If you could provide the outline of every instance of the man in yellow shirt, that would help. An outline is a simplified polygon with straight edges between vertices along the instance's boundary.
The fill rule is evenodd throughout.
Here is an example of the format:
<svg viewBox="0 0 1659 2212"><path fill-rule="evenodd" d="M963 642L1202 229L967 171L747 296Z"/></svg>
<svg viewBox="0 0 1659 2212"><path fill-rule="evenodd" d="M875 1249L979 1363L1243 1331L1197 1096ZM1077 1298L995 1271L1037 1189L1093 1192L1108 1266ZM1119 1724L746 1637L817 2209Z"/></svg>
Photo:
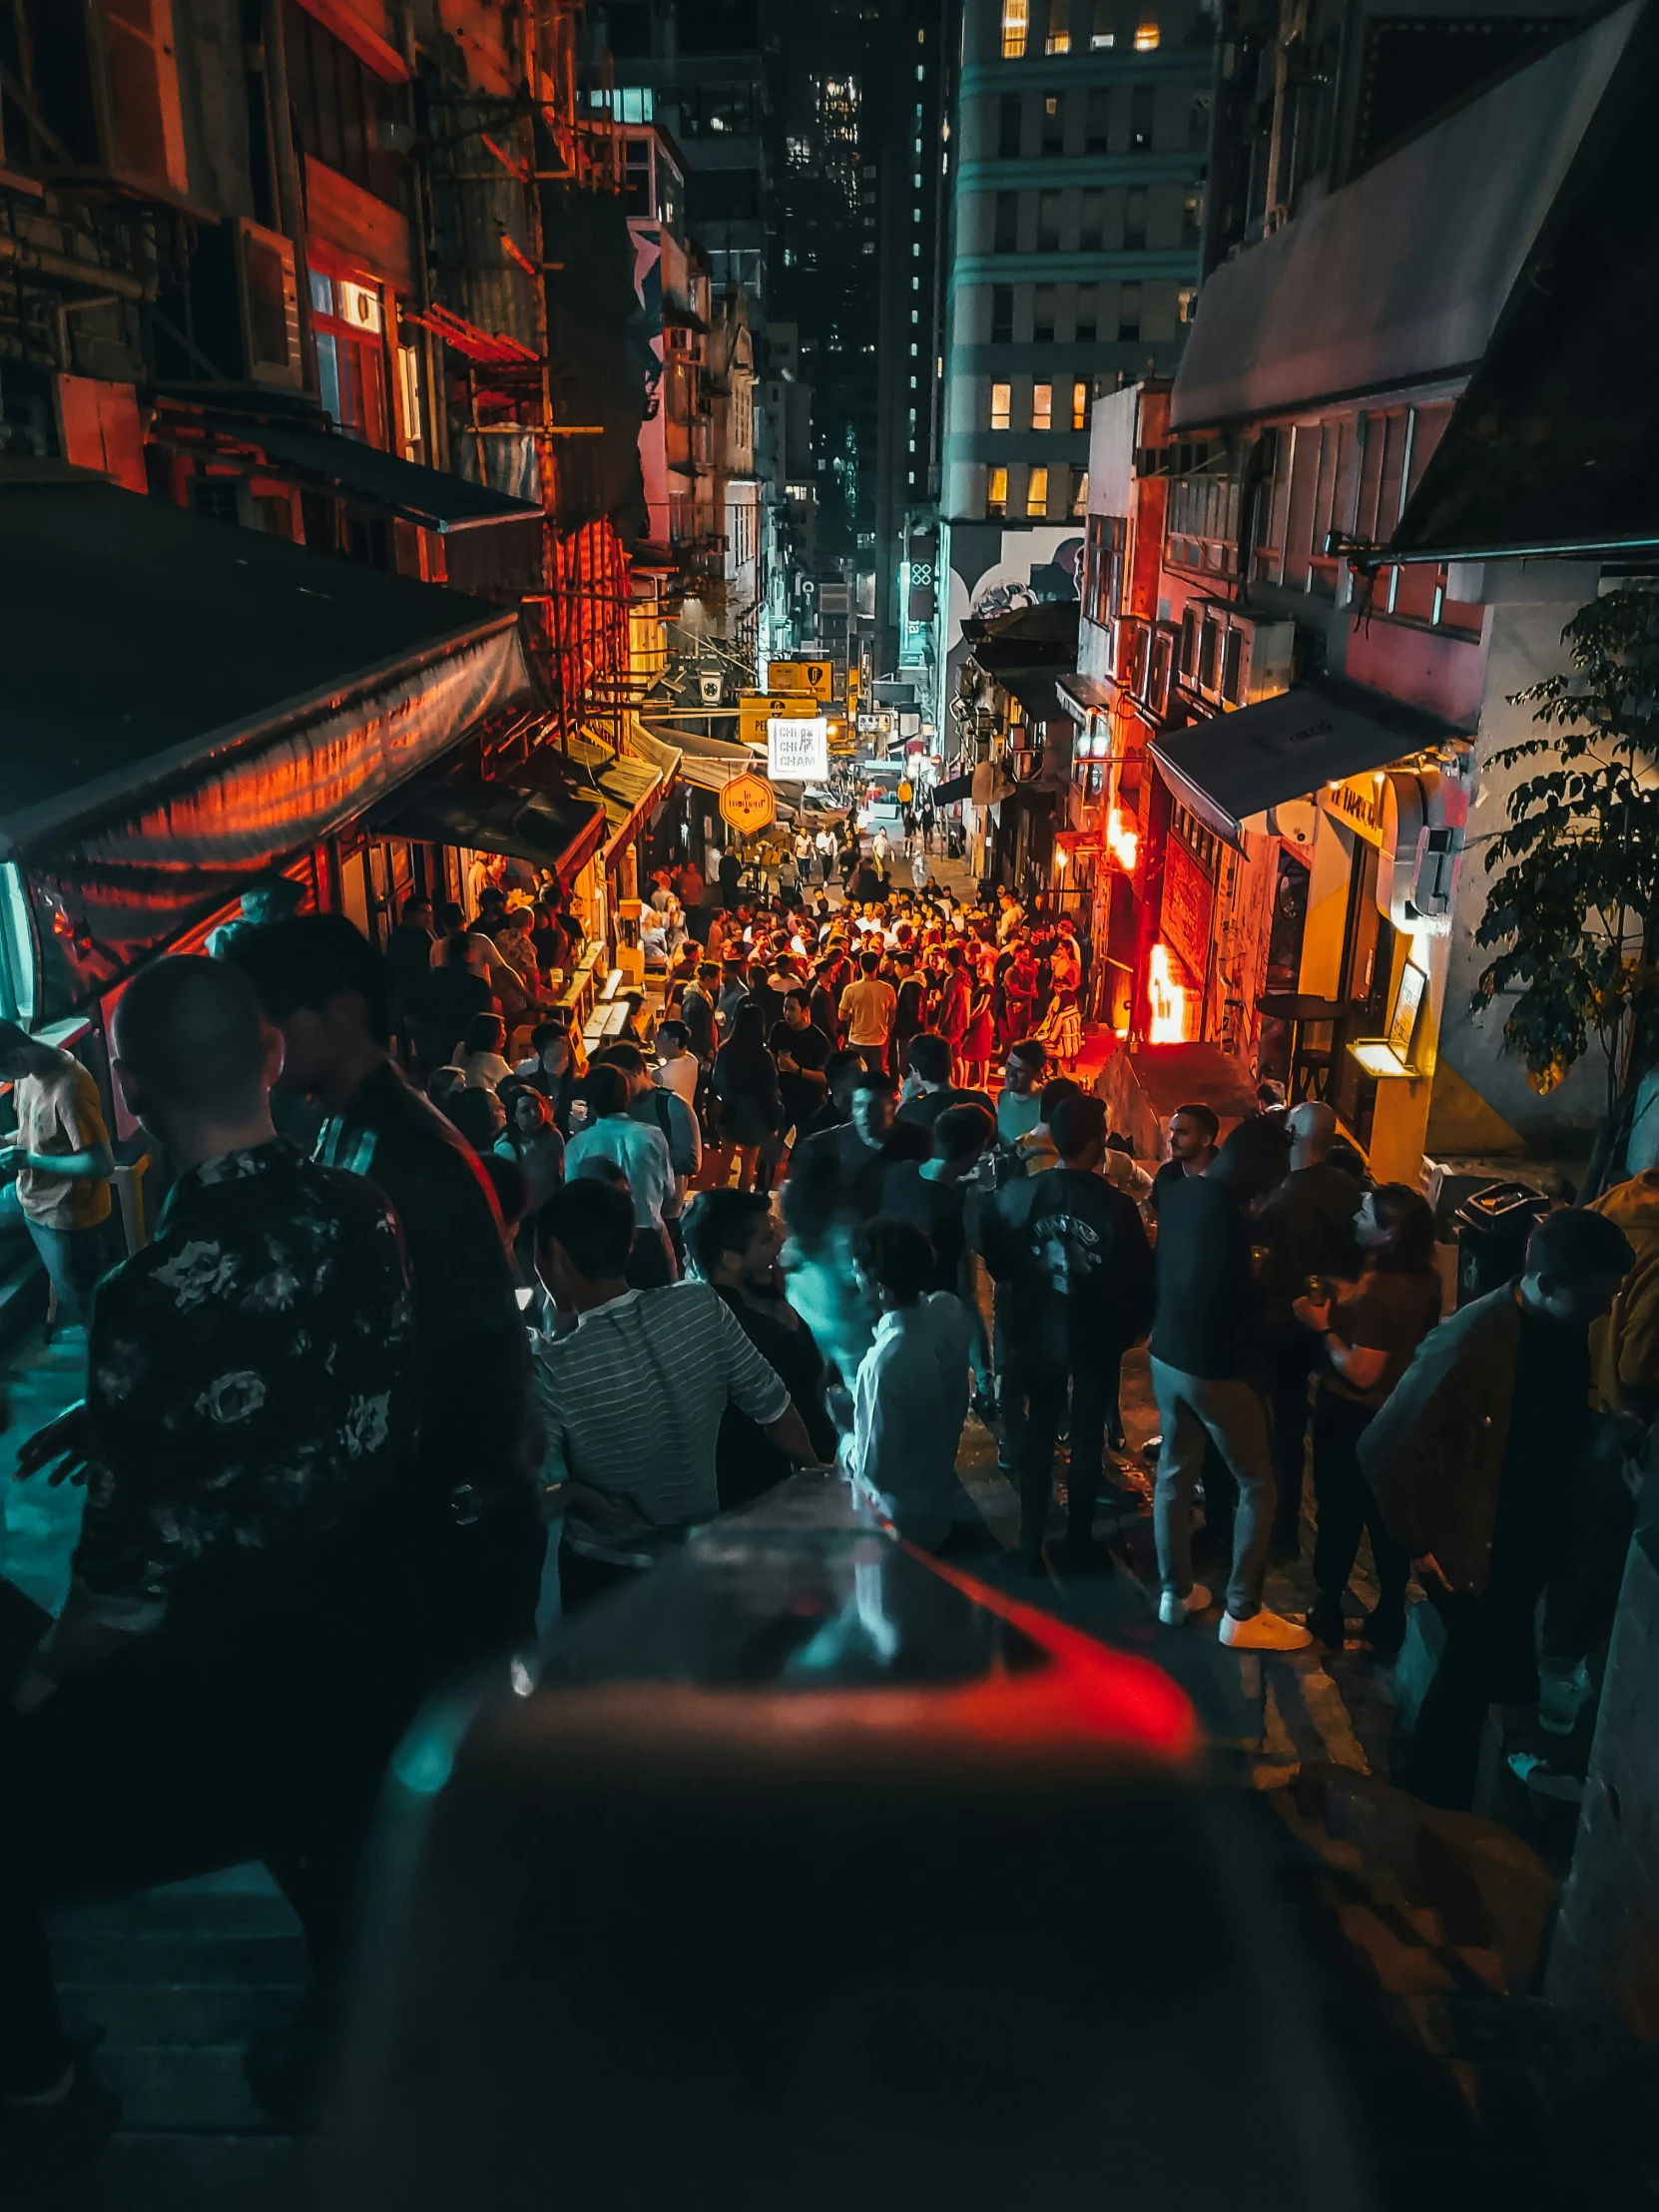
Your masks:
<svg viewBox="0 0 1659 2212"><path fill-rule="evenodd" d="M12 1142L0 1149L0 1175L16 1176L0 1195L0 1221L22 1219L55 1288L64 1320L85 1327L90 1317L93 1290L108 1264L105 1226L111 1211L110 1181L115 1167L97 1086L92 1076L72 1055L47 1044L9 1022L0 1022L0 1079L11 1081L18 1125Z"/></svg>

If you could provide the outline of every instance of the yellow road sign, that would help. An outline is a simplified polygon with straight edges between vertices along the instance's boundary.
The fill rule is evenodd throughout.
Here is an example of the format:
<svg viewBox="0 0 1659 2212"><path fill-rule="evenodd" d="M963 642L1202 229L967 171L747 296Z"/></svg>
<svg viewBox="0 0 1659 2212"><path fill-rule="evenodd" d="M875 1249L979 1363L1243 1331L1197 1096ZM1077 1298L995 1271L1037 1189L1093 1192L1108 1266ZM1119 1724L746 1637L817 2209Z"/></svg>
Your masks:
<svg viewBox="0 0 1659 2212"><path fill-rule="evenodd" d="M814 718L821 712L821 703L815 695L800 691L780 692L764 695L743 695L739 702L741 738L743 742L764 745L767 740L767 722L777 719Z"/></svg>
<svg viewBox="0 0 1659 2212"><path fill-rule="evenodd" d="M831 698L833 675L831 664L827 661L775 662L768 665L769 687L776 693L806 692L819 701L828 701Z"/></svg>

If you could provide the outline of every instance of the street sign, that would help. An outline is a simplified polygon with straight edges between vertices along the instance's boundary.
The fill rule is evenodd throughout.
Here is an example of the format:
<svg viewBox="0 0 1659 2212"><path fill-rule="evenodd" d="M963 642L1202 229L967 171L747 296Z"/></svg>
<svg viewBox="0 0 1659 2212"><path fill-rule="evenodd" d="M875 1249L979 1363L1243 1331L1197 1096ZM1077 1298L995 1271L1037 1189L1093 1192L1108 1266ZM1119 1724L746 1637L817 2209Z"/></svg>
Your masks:
<svg viewBox="0 0 1659 2212"><path fill-rule="evenodd" d="M741 835L751 835L768 827L776 819L776 798L771 786L764 778L746 770L728 783L721 792L719 803L722 818Z"/></svg>
<svg viewBox="0 0 1659 2212"><path fill-rule="evenodd" d="M831 664L824 659L795 662L774 661L768 664L769 689L776 693L790 693L805 692L821 702L828 702L831 698L833 677Z"/></svg>
<svg viewBox="0 0 1659 2212"><path fill-rule="evenodd" d="M767 742L767 724L772 720L818 717L821 703L809 692L776 692L765 695L743 695L739 702L741 739L744 743L760 745Z"/></svg>
<svg viewBox="0 0 1659 2212"><path fill-rule="evenodd" d="M771 719L767 724L768 772L771 779L796 782L822 782L829 774L829 721L823 716L814 718Z"/></svg>

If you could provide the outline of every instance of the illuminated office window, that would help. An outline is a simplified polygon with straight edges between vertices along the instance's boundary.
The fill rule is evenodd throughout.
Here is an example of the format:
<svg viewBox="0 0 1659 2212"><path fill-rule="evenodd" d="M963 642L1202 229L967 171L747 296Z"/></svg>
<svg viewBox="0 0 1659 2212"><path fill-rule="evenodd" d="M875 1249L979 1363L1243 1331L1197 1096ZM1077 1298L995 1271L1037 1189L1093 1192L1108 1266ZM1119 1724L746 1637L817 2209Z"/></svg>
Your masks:
<svg viewBox="0 0 1659 2212"><path fill-rule="evenodd" d="M1073 382L1071 407L1073 431L1083 431L1089 427L1089 399L1090 387L1088 381L1079 379Z"/></svg>
<svg viewBox="0 0 1659 2212"><path fill-rule="evenodd" d="M1006 467L998 466L988 470L987 491L987 514L989 518L1000 519L1005 515L1007 502L1008 474Z"/></svg>
<svg viewBox="0 0 1659 2212"><path fill-rule="evenodd" d="M1042 518L1046 516L1048 507L1048 482L1049 472L1046 466L1035 466L1030 470L1026 506L1028 518Z"/></svg>
<svg viewBox="0 0 1659 2212"><path fill-rule="evenodd" d="M1011 385L1007 382L995 382L991 387L989 427L993 430L1007 431L1011 425Z"/></svg>
<svg viewBox="0 0 1659 2212"><path fill-rule="evenodd" d="M1022 59L1026 50L1028 30L1029 0L1002 0L1002 59Z"/></svg>
<svg viewBox="0 0 1659 2212"><path fill-rule="evenodd" d="M1052 425L1052 385L1044 382L1033 384L1031 427L1034 431L1048 431Z"/></svg>
<svg viewBox="0 0 1659 2212"><path fill-rule="evenodd" d="M1049 0L1046 52L1050 55L1064 55L1070 52L1069 8L1068 0Z"/></svg>

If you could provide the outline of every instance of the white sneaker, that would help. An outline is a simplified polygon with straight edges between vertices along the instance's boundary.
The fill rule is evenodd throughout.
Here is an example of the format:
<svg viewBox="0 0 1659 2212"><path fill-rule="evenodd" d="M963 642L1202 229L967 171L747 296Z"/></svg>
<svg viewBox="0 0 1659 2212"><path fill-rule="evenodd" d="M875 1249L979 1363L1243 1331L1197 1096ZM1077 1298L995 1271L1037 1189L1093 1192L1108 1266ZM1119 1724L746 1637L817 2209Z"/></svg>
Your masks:
<svg viewBox="0 0 1659 2212"><path fill-rule="evenodd" d="M1228 1613L1223 1616L1219 1640L1228 1647L1257 1650L1290 1651L1308 1648L1312 1642L1311 1634L1305 1627L1292 1623L1270 1609L1264 1607L1248 1619L1240 1619Z"/></svg>
<svg viewBox="0 0 1659 2212"><path fill-rule="evenodd" d="M1173 1590L1165 1590L1161 1596L1159 1606L1159 1620L1163 1625L1176 1626L1209 1607L1212 1602L1212 1593L1208 1587L1196 1582L1184 1598Z"/></svg>

